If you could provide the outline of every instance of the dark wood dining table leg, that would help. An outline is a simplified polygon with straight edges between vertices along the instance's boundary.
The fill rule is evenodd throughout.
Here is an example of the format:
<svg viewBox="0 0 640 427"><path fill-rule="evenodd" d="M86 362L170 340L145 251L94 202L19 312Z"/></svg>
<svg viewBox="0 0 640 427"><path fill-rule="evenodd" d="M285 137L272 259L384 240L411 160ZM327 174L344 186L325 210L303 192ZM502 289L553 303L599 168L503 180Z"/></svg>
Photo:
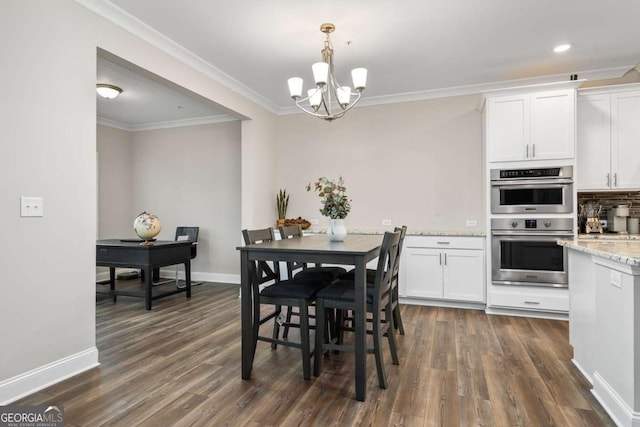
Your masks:
<svg viewBox="0 0 640 427"><path fill-rule="evenodd" d="M147 310L151 310L152 306L152 296L153 278L152 269L148 266L144 267L145 277L145 301Z"/></svg>
<svg viewBox="0 0 640 427"><path fill-rule="evenodd" d="M241 255L241 323L242 345L242 379L250 379L251 375L253 359L254 358L255 348L253 341L253 325L252 314L253 310L252 303L252 296L250 280L248 252L242 250Z"/></svg>
<svg viewBox="0 0 640 427"><path fill-rule="evenodd" d="M186 296L187 298L191 298L191 278L190 263L190 259L189 259L184 263L185 269L185 278L186 292Z"/></svg>
<svg viewBox="0 0 640 427"><path fill-rule="evenodd" d="M115 274L115 270L114 266L109 268L110 282L110 289L112 293L113 302L115 303L117 299L117 297L114 291L115 291L115 282L116 278Z"/></svg>
<svg viewBox="0 0 640 427"><path fill-rule="evenodd" d="M366 276L365 272L366 266L364 259L357 259L355 266L355 311L354 315L355 319L355 376L356 400L361 401L365 401L366 395L366 296Z"/></svg>

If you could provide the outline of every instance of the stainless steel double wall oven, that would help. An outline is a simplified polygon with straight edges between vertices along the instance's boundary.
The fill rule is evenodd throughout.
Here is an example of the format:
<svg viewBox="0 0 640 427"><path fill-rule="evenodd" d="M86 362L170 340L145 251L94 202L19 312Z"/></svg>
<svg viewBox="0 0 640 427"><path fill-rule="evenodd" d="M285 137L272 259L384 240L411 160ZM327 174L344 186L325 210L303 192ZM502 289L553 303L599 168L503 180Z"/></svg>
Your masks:
<svg viewBox="0 0 640 427"><path fill-rule="evenodd" d="M492 282L497 285L521 285L555 287L568 287L566 249L556 243L558 239L568 239L573 237L573 219L551 217L546 214L567 214L573 212L573 171L571 166L562 167L491 170L491 206L493 217L491 221ZM527 214L526 218L522 216L515 217L499 214Z"/></svg>

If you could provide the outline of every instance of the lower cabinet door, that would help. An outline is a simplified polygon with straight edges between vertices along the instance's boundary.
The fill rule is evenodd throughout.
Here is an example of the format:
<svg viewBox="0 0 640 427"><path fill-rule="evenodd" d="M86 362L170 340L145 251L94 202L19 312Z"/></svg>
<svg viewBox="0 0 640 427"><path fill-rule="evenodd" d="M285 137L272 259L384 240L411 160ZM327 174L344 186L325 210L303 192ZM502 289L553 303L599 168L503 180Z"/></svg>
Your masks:
<svg viewBox="0 0 640 427"><path fill-rule="evenodd" d="M424 248L405 248L405 264L406 296L411 297L434 298L442 298L443 294L442 284L443 282L443 266L444 256L440 250Z"/></svg>
<svg viewBox="0 0 640 427"><path fill-rule="evenodd" d="M445 255L444 266L443 295L445 299L461 301L480 302L484 302L484 259L482 251L468 250L446 250Z"/></svg>

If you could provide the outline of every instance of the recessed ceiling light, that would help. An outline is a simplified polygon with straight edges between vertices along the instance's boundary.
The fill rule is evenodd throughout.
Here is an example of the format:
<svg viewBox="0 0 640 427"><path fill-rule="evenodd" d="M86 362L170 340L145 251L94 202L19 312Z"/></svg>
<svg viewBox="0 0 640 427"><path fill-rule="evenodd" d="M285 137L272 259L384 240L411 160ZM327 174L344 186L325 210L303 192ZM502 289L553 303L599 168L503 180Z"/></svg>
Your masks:
<svg viewBox="0 0 640 427"><path fill-rule="evenodd" d="M562 44L557 46L552 50L556 53L560 53L568 51L571 47L571 44Z"/></svg>

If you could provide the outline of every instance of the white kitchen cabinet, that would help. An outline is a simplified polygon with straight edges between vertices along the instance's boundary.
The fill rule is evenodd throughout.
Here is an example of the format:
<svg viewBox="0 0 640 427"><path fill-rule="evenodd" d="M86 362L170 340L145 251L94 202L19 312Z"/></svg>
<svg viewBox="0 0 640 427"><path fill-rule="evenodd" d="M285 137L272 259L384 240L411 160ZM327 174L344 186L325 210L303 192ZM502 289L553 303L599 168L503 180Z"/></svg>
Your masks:
<svg viewBox="0 0 640 427"><path fill-rule="evenodd" d="M627 190L640 188L640 164L637 160L640 156L640 85L634 84L591 90L583 90L578 97L578 135L577 178L578 190Z"/></svg>
<svg viewBox="0 0 640 427"><path fill-rule="evenodd" d="M468 302L484 302L484 239L480 237L436 237L408 236L405 240L405 247L403 254L401 279L403 278L404 285L401 290L403 296L411 298L422 298Z"/></svg>
<svg viewBox="0 0 640 427"><path fill-rule="evenodd" d="M575 89L570 89L512 95L488 97L487 101L486 124L486 137L488 149L488 158L489 162L561 159L572 159L575 154Z"/></svg>

